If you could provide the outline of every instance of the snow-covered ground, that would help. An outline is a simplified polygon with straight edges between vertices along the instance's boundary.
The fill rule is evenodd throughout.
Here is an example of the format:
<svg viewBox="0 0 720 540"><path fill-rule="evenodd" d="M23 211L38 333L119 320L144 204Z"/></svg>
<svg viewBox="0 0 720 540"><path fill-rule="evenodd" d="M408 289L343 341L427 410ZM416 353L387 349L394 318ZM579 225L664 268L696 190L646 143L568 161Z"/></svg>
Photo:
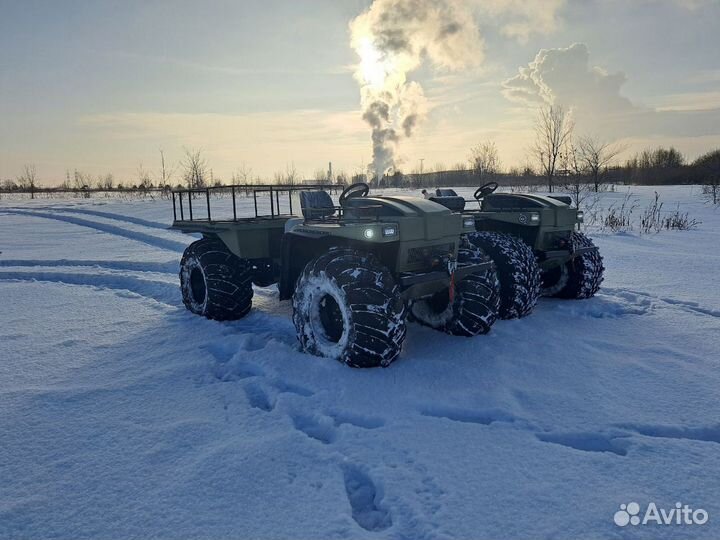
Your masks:
<svg viewBox="0 0 720 540"><path fill-rule="evenodd" d="M499 321L488 336L456 338L411 324L402 356L387 369L357 370L299 352L287 302L279 303L274 288L257 289L252 314L238 322L216 323L191 315L182 306L177 280L178 260L191 238L166 229L173 216L169 201L65 200L0 200L0 538L528 538L720 538L720 211L702 204L697 187L661 188L661 197L702 222L697 230L640 236L636 232L595 236L608 268L602 293L588 301L542 300L532 316L518 321ZM708 511L706 525L615 525L612 515L630 501L672 510L677 502ZM654 190L631 188L644 205ZM605 206L625 195L621 191L602 195Z"/></svg>

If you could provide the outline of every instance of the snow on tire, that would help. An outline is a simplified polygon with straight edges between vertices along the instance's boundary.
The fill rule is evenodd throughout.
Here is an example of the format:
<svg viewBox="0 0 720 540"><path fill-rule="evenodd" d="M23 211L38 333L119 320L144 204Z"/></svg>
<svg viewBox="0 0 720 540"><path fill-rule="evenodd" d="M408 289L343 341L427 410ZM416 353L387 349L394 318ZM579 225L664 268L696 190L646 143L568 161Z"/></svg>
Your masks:
<svg viewBox="0 0 720 540"><path fill-rule="evenodd" d="M594 296L598 291L604 278L604 270L603 259L598 250L594 250L585 253L571 260L565 264L566 283L552 296L568 299L585 299ZM595 247L593 241L583 233L573 232L571 238L571 243L574 249L586 247Z"/></svg>
<svg viewBox="0 0 720 540"><path fill-rule="evenodd" d="M449 301L448 289L439 292L428 298L418 300L413 303L411 309L412 317L419 323L453 335L470 337L488 332L496 320L500 302L500 285L494 266L493 268L471 274L456 284L454 302ZM477 263L489 261L489 257L473 246L462 248L458 251L458 263Z"/></svg>
<svg viewBox="0 0 720 540"><path fill-rule="evenodd" d="M391 273L373 255L348 249L333 249L309 262L298 280L293 298L293 319L302 348L308 353L336 359L352 367L367 367L388 366L400 353L406 332L406 309L398 287Z"/></svg>
<svg viewBox="0 0 720 540"><path fill-rule="evenodd" d="M540 295L541 275L536 258L531 248L519 238L503 233L482 231L468 234L467 237L471 244L485 252L495 263L500 284L500 307L498 313L499 318L506 319L521 318L531 313L537 302Z"/></svg>
<svg viewBox="0 0 720 540"><path fill-rule="evenodd" d="M203 238L193 243L185 249L180 265L180 279L183 301L187 309L196 314L215 320L235 320L244 317L251 309L253 292L252 285L252 269L248 261L239 258L230 252L219 239Z"/></svg>

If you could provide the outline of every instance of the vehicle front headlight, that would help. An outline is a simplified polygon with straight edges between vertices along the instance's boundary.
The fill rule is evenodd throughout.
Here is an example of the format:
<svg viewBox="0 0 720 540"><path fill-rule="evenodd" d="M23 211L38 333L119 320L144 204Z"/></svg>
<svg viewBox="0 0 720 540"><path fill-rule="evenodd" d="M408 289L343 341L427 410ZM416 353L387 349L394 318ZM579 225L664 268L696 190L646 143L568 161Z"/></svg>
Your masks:
<svg viewBox="0 0 720 540"><path fill-rule="evenodd" d="M539 224L540 222L540 214L536 212L532 212L531 214L530 212L530 223L533 224Z"/></svg>
<svg viewBox="0 0 720 540"><path fill-rule="evenodd" d="M583 223L584 221L584 213L582 210L578 210L580 211L577 211L577 220L579 223Z"/></svg>
<svg viewBox="0 0 720 540"><path fill-rule="evenodd" d="M398 230L396 226L392 225L390 226L384 226L382 232L383 237L388 237L395 236L398 234Z"/></svg>
<svg viewBox="0 0 720 540"><path fill-rule="evenodd" d="M463 227L468 228L474 228L475 226L475 221L474 217L465 217L463 220Z"/></svg>
<svg viewBox="0 0 720 540"><path fill-rule="evenodd" d="M375 236L375 232L374 229L370 228L366 228L363 233L365 238L367 239L371 239Z"/></svg>

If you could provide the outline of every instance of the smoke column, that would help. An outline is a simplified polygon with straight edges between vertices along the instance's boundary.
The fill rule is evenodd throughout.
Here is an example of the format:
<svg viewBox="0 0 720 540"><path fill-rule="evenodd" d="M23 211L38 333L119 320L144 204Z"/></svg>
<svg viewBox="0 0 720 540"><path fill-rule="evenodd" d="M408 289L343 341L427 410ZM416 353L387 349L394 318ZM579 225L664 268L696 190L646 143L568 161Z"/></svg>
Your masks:
<svg viewBox="0 0 720 540"><path fill-rule="evenodd" d="M427 61L436 69L451 71L478 64L483 60L483 43L469 7L460 0L375 0L369 8L350 23L351 43L360 60L355 76L361 87L361 105L364 119L372 130L373 159L369 173L380 178L395 166L395 152L401 139L410 137L427 115L428 106L422 87L416 82L408 80L408 75Z"/></svg>

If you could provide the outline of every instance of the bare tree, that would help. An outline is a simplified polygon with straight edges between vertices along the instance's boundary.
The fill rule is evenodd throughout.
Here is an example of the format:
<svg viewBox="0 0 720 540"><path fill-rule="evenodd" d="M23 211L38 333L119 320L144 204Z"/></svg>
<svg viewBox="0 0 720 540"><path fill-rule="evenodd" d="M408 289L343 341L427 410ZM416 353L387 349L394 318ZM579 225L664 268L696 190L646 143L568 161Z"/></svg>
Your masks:
<svg viewBox="0 0 720 540"><path fill-rule="evenodd" d="M160 183L163 188L172 184L171 183L172 177L175 171L175 166L171 165L169 166L166 162L164 151L163 149L159 149L160 156L161 160Z"/></svg>
<svg viewBox="0 0 720 540"><path fill-rule="evenodd" d="M286 164L286 168L285 172L274 172L273 179L275 183L280 184L293 185L297 183L300 178L293 161L291 164Z"/></svg>
<svg viewBox="0 0 720 540"><path fill-rule="evenodd" d="M579 138L577 147L579 154L579 159L587 170L593 185L595 193L599 191L604 176L610 163L625 149L617 144L611 144L590 136L586 136Z"/></svg>
<svg viewBox="0 0 720 540"><path fill-rule="evenodd" d="M137 188L144 191L152 187L152 179L149 172L144 168L142 163L140 163L137 170L137 177L138 181Z"/></svg>
<svg viewBox="0 0 720 540"><path fill-rule="evenodd" d="M573 205L577 208L585 207L585 202L591 191L591 185L588 181L589 174L589 170L586 164L582 159L582 154L577 145L570 139L558 156L558 170L557 177L563 188L570 195Z"/></svg>
<svg viewBox="0 0 720 540"><path fill-rule="evenodd" d="M233 171L231 179L233 185L242 184L247 184L251 182L252 178L252 169L250 168L243 162L239 168L234 173Z"/></svg>
<svg viewBox="0 0 720 540"><path fill-rule="evenodd" d="M109 191L114 189L114 177L112 173L106 173L108 174L98 176L97 186L101 189L107 190Z"/></svg>
<svg viewBox="0 0 720 540"><path fill-rule="evenodd" d="M206 185L207 175L207 162L203 156L201 149L192 149L184 148L185 155L181 165L183 169L183 177L185 181L190 189L202 188Z"/></svg>
<svg viewBox="0 0 720 540"><path fill-rule="evenodd" d="M703 194L708 201L715 205L720 204L720 149L718 149L707 153L697 159L692 165L699 170L702 177L702 188Z"/></svg>
<svg viewBox="0 0 720 540"><path fill-rule="evenodd" d="M34 199L34 197L37 181L37 177L35 165L28 165L24 165L23 173L18 177L16 182L19 189L25 191L29 191L31 195L31 199Z"/></svg>
<svg viewBox="0 0 720 540"><path fill-rule="evenodd" d="M323 182L330 181L330 178L328 176L328 170L326 170L322 168L317 168L319 169L316 169L313 175L313 179L318 180L316 181Z"/></svg>
<svg viewBox="0 0 720 540"><path fill-rule="evenodd" d="M479 144L471 148L471 154L469 159L470 163L470 167L474 175L478 177L481 181L493 178L500 170L501 166L496 145L492 140Z"/></svg>
<svg viewBox="0 0 720 540"><path fill-rule="evenodd" d="M540 109L535 126L535 133L536 139L532 151L540 166L540 171L546 179L549 193L553 191L553 182L557 169L559 155L569 142L572 136L574 125L569 113L561 105L553 105Z"/></svg>

